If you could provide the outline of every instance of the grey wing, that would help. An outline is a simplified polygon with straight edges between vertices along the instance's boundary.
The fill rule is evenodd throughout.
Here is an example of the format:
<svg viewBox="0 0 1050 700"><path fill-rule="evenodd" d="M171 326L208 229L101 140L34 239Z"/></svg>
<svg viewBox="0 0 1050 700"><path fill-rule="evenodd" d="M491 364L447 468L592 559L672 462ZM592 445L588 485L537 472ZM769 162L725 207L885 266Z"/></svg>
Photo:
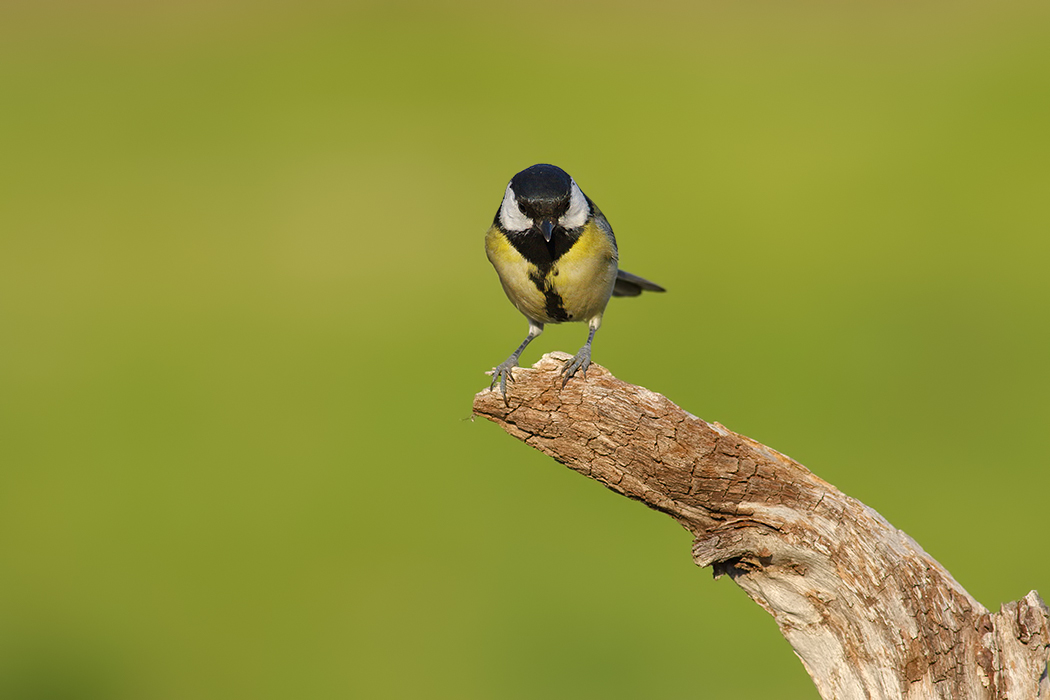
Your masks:
<svg viewBox="0 0 1050 700"><path fill-rule="evenodd" d="M650 281L620 269L618 271L613 292L613 296L639 296L643 291L662 292L666 291L664 288Z"/></svg>

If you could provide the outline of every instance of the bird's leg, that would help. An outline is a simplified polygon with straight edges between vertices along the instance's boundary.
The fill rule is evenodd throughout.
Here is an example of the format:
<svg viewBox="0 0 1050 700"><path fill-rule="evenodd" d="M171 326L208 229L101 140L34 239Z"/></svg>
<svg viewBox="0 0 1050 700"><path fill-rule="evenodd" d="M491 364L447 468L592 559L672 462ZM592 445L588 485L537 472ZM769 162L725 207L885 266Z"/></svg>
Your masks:
<svg viewBox="0 0 1050 700"><path fill-rule="evenodd" d="M543 332L544 326L542 323L536 322L529 319L529 331L527 336L517 349L503 362L492 370L492 381L489 389L494 388L498 380L505 403L507 402L506 387L507 379L513 380L512 369L518 366L519 357L532 340L539 336Z"/></svg>
<svg viewBox="0 0 1050 700"><path fill-rule="evenodd" d="M577 371L582 370L585 379L587 369L591 363L591 348L593 339L601 323L601 317L596 319L592 319L590 323L590 329L588 338L585 344L571 360L566 363L562 370L563 382L563 388L568 380L574 376Z"/></svg>

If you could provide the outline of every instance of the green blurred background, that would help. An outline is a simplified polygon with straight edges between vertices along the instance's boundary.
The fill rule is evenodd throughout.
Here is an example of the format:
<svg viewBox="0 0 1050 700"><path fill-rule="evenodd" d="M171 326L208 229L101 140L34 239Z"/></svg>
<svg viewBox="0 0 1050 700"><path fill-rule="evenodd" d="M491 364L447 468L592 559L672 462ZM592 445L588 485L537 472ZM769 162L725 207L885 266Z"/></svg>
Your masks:
<svg viewBox="0 0 1050 700"><path fill-rule="evenodd" d="M464 698L817 697L806 674L770 618L731 583L691 564L688 535L670 520L572 473L471 415L471 399L526 331L485 259L481 240L511 175L536 161L561 164L602 207L617 231L624 268L667 285L670 293L612 303L594 357L620 377L664 393L687 409L786 452L911 534L987 607L1050 588L1047 538L1050 317L1050 7L1048 2L685 3L295 2L6 2L0 11L0 698ZM580 347L584 327L552 327L522 358Z"/></svg>

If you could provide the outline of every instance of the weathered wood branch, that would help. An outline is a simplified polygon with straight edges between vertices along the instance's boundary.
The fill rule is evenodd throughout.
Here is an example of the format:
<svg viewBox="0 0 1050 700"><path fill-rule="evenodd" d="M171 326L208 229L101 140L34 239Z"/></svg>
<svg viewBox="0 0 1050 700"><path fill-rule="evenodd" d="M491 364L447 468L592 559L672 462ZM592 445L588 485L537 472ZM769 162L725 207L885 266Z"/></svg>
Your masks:
<svg viewBox="0 0 1050 700"><path fill-rule="evenodd" d="M712 566L716 576L727 575L772 616L808 670L823 698L1050 699L1047 664L1050 647L1050 614L1035 591L992 614L973 598L911 538L872 510L773 449L689 414L660 394L618 380L602 367L592 364L586 380L574 379L563 388L558 373L567 354L555 353L543 357L533 369L516 369L507 406L498 392L486 390L475 396L474 412L500 424L507 432L576 471L674 518L694 535L693 556L699 566Z"/></svg>

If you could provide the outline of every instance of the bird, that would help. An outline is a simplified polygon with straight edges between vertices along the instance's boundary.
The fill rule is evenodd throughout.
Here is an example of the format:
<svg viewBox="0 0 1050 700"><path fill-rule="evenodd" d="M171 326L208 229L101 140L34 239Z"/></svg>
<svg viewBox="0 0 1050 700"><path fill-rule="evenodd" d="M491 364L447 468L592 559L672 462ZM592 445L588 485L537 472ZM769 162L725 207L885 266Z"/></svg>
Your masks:
<svg viewBox="0 0 1050 700"><path fill-rule="evenodd" d="M529 323L528 334L518 348L503 362L492 369L491 391L498 383L505 403L507 399L507 379L513 381L512 371L526 347L543 332L545 324L572 322L588 323L589 331L586 343L562 368L562 387L581 370L584 378L591 361L592 344L610 296L639 296L643 291L664 292L664 287L619 268L617 244L610 224L601 211L564 170L551 164L536 164L519 172L510 180L485 240L487 256L497 273L506 296Z"/></svg>

